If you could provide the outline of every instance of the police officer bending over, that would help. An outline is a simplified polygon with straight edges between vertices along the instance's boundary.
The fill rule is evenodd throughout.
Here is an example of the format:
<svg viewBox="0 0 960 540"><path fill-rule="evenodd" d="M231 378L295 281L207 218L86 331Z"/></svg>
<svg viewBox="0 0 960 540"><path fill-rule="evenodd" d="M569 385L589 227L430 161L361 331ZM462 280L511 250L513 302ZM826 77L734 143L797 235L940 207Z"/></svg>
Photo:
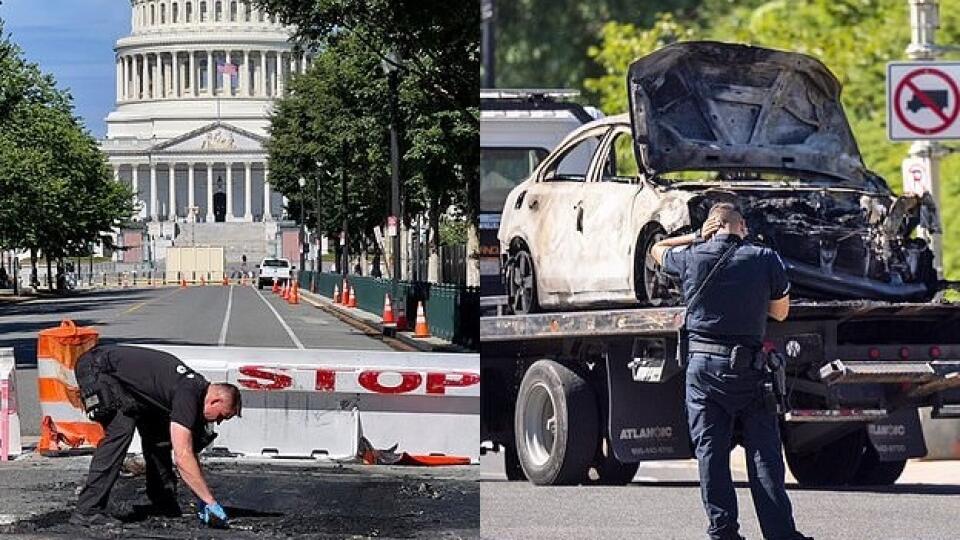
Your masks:
<svg viewBox="0 0 960 540"><path fill-rule="evenodd" d="M665 271L680 280L687 304L688 362L686 377L686 398L689 428L698 461L702 499L709 519L708 536L717 540L740 539L736 494L729 467L735 420L739 420L742 427L751 493L764 537L769 540L790 540L807 538L797 532L784 482L784 471L777 415L764 406L763 373L760 353L768 315L778 320L785 320L789 309L789 284L782 261L772 249L742 243L748 229L743 217L731 203L713 205L700 233L665 239L652 246L652 255Z"/></svg>
<svg viewBox="0 0 960 540"><path fill-rule="evenodd" d="M105 436L93 455L86 483L79 495L76 511L70 518L72 525L115 526L120 522L106 514L109 493L117 479L126 453L136 429L140 434L146 469L147 494L152 504L149 513L171 517L182 515L176 496L177 478L173 469L174 462L184 482L203 503L199 517L205 524L225 527L228 518L222 507L218 504L205 480L196 454L213 440L212 424L240 415L242 403L238 388L231 384L209 382L171 354L150 349L127 346L98 346L82 355L74 368L83 404L88 416L105 427Z"/></svg>

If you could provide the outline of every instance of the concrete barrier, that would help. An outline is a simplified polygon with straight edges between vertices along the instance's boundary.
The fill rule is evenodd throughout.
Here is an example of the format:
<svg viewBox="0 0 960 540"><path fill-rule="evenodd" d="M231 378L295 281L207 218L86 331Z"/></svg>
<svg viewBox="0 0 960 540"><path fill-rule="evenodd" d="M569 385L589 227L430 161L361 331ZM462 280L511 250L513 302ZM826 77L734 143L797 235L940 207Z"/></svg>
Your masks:
<svg viewBox="0 0 960 540"><path fill-rule="evenodd" d="M7 461L10 456L16 456L22 453L19 415L18 415L15 385L15 361L13 348L2 348L0 352L0 461Z"/></svg>
<svg viewBox="0 0 960 540"><path fill-rule="evenodd" d="M480 443L480 375L478 354L451 354L363 351L167 346L139 345L171 353L213 382L230 382L242 388L243 417L220 424L218 439L211 445L245 455L287 457L343 458L356 456L359 436L363 435L375 447L385 449L397 444L397 451L423 455L436 454L464 456L478 463Z"/></svg>

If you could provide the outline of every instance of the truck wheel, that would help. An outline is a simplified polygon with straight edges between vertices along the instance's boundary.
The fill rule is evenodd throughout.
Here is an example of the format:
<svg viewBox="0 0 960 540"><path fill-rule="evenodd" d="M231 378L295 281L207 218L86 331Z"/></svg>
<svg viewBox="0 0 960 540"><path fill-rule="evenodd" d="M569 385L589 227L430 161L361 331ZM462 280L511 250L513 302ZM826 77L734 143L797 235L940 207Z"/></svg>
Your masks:
<svg viewBox="0 0 960 540"><path fill-rule="evenodd" d="M507 291L511 310L516 314L525 314L534 313L539 310L536 281L532 257L526 249L520 249L511 259L507 271Z"/></svg>
<svg viewBox="0 0 960 540"><path fill-rule="evenodd" d="M592 482L600 485L621 486L631 483L637 472L639 467L639 463L623 463L618 460L614 454L611 446L607 437L603 437L599 449L591 467L596 474L596 479L591 478Z"/></svg>
<svg viewBox="0 0 960 540"><path fill-rule="evenodd" d="M509 481L525 481L527 478L520 463L515 444L504 445L504 459L506 476Z"/></svg>
<svg viewBox="0 0 960 540"><path fill-rule="evenodd" d="M541 360L533 363L524 376L519 390L514 421L518 456L522 469L530 481L538 485L559 485L580 483L586 479L587 471L597 449L599 426L597 407L594 393L584 379L563 365L550 360Z"/></svg>
<svg viewBox="0 0 960 540"><path fill-rule="evenodd" d="M851 483L855 485L863 485L884 486L894 484L904 470L907 460L881 461L879 456L872 443L868 439L865 444L864 452L859 465L857 468Z"/></svg>
<svg viewBox="0 0 960 540"><path fill-rule="evenodd" d="M261 290L263 289L264 285L262 280L258 280L258 289Z"/></svg>
<svg viewBox="0 0 960 540"><path fill-rule="evenodd" d="M785 453L788 467L801 486L840 486L849 484L857 470L861 460L866 437L865 430L859 429L828 444L813 452L799 453L787 449Z"/></svg>

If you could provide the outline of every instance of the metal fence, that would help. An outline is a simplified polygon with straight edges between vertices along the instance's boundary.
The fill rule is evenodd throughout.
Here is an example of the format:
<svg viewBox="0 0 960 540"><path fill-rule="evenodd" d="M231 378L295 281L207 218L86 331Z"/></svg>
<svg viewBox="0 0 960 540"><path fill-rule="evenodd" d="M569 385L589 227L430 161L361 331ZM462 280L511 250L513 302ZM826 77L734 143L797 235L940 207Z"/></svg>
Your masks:
<svg viewBox="0 0 960 540"><path fill-rule="evenodd" d="M439 284L422 281L400 281L392 302L396 310L402 305L410 325L415 323L418 303L422 301L431 334L462 346L476 350L479 344L479 288L453 284ZM365 276L349 275L348 279L354 288L359 309L379 315L383 313L384 297L387 292L393 294L393 281ZM342 275L332 273L304 271L299 274L299 283L302 288L307 289L332 299L334 287L342 287Z"/></svg>

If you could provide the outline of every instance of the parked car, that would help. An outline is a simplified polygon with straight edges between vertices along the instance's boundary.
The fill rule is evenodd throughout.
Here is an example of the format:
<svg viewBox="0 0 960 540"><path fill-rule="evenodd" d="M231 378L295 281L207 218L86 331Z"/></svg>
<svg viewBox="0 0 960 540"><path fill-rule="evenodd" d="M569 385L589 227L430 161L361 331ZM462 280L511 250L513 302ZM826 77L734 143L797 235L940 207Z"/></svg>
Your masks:
<svg viewBox="0 0 960 540"><path fill-rule="evenodd" d="M939 232L939 220L930 195L896 197L882 178L866 169L840 103L840 83L821 62L807 55L711 41L672 44L634 62L628 72L629 112L586 124L566 137L506 199L498 234L505 285L513 311L525 314L541 308L564 309L613 304L660 304L678 302L678 290L655 264L648 251L662 237L688 233L700 227L713 203L724 201L736 203L745 215L753 242L771 246L781 254L793 285L792 296L825 299L925 300L935 293L937 278L928 242L914 233L918 226L930 233Z"/></svg>
<svg viewBox="0 0 960 540"><path fill-rule="evenodd" d="M265 286L271 286L275 280L281 285L287 283L291 277L291 265L288 259L267 257L262 260L259 266L258 288L261 289Z"/></svg>

